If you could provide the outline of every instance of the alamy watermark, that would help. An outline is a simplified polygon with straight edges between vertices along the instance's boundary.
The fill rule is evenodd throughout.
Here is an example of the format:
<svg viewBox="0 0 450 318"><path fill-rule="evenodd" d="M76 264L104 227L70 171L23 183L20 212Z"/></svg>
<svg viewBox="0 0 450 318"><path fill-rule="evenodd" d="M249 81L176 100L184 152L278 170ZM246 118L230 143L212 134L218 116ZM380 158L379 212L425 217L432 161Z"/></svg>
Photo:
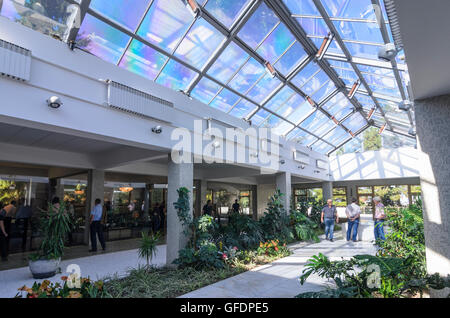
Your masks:
<svg viewBox="0 0 450 318"><path fill-rule="evenodd" d="M245 130L241 128L222 128L210 127L203 129L203 120L194 120L194 131L184 128L177 128L172 131L171 136L171 140L175 143L171 151L171 158L174 163L218 163L251 164L260 166L262 171L279 170L280 137L271 128L258 128L250 127Z"/></svg>

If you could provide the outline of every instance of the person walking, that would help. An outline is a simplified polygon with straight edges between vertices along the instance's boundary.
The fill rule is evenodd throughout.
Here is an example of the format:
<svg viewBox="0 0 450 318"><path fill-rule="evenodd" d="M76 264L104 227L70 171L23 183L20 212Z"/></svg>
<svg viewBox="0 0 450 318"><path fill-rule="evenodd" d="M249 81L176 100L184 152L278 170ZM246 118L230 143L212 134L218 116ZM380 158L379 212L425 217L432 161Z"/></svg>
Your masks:
<svg viewBox="0 0 450 318"><path fill-rule="evenodd" d="M327 201L327 205L322 209L321 218L321 223L325 223L325 235L326 239L333 243L334 225L336 220L336 223L340 222L339 221L337 214L336 206L331 203L333 203L332 199L328 199Z"/></svg>
<svg viewBox="0 0 450 318"><path fill-rule="evenodd" d="M240 204L239 204L237 199L236 199L234 204L232 206L232 212L236 214L238 214L242 211L241 210Z"/></svg>
<svg viewBox="0 0 450 318"><path fill-rule="evenodd" d="M352 198L352 203L346 207L346 211L345 211L348 219L347 240L349 242L351 238L353 242L357 241L358 226L359 226L361 210L359 206L356 202L357 202L357 198Z"/></svg>
<svg viewBox="0 0 450 318"><path fill-rule="evenodd" d="M3 208L3 204L1 202L0 205L0 254L2 261L7 261L7 248L6 250L8 234L5 229L4 220L6 216L6 212Z"/></svg>
<svg viewBox="0 0 450 318"><path fill-rule="evenodd" d="M152 211L152 229L153 233L155 233L159 231L161 223L160 216L160 204L156 202Z"/></svg>
<svg viewBox="0 0 450 318"><path fill-rule="evenodd" d="M4 229L7 235L6 238L6 255L9 255L9 249L11 233L11 227L12 219L15 215L16 213L16 202L17 201L13 200L9 204L3 207L3 209L5 212L4 221L3 219L4 225Z"/></svg>
<svg viewBox="0 0 450 318"><path fill-rule="evenodd" d="M97 236L101 244L103 250L105 250L106 246L103 234L102 224L101 224L103 213L103 207L101 203L101 199L97 198L95 201L95 205L90 214L90 226L91 246L91 250L88 252L97 252Z"/></svg>
<svg viewBox="0 0 450 318"><path fill-rule="evenodd" d="M213 212L212 200L208 200L206 204L204 205L202 210L203 214L204 215L208 215L212 216Z"/></svg>
<svg viewBox="0 0 450 318"><path fill-rule="evenodd" d="M32 213L32 209L31 206L26 204L26 202L25 198L21 198L19 201L19 206L18 210L16 214L16 224L21 226L23 230L22 235L22 251L26 251L26 245L28 230L29 221L31 217Z"/></svg>
<svg viewBox="0 0 450 318"><path fill-rule="evenodd" d="M384 222L386 217L384 209L384 205L381 203L381 199L378 195L373 198L374 206L374 219L375 223L374 225L374 229L375 245L377 241L384 241L385 239L384 228Z"/></svg>

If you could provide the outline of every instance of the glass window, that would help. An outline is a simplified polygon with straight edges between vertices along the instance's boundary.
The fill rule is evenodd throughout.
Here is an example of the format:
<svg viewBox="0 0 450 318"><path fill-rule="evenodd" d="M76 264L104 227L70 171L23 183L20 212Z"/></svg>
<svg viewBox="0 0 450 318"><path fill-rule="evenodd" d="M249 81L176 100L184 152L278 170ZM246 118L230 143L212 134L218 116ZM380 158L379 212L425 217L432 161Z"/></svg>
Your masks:
<svg viewBox="0 0 450 318"><path fill-rule="evenodd" d="M337 188L333 188L333 200L335 205L339 207L345 207L347 206L347 202L346 187L335 187Z"/></svg>
<svg viewBox="0 0 450 318"><path fill-rule="evenodd" d="M287 51L274 65L278 71L285 75L289 75L292 70L308 57L302 46L296 41Z"/></svg>
<svg viewBox="0 0 450 318"><path fill-rule="evenodd" d="M371 20L376 20L375 12L372 4L371 0L321 0L327 12L330 17L343 18L368 19Z"/></svg>
<svg viewBox="0 0 450 318"><path fill-rule="evenodd" d="M265 68L258 62L255 59L251 58L250 59L235 76L230 82L229 86L234 89L241 93L246 93L252 85L266 73Z"/></svg>
<svg viewBox="0 0 450 318"><path fill-rule="evenodd" d="M276 77L271 77L273 76L267 73L264 76L247 94L249 98L258 103L260 103L270 95L281 83Z"/></svg>
<svg viewBox="0 0 450 318"><path fill-rule="evenodd" d="M286 103L289 99L290 98L295 95L295 93L290 87L286 86L285 86L277 93L266 103L265 108L266 108L272 111L276 111Z"/></svg>
<svg viewBox="0 0 450 318"><path fill-rule="evenodd" d="M171 88L175 90L185 90L189 85L196 77L197 73L188 68L181 64L173 60L169 60L169 61L166 65L161 73L157 78L156 82L164 86Z"/></svg>
<svg viewBox="0 0 450 318"><path fill-rule="evenodd" d="M310 62L292 79L292 83L298 87L300 88L307 82L316 74L319 73L320 69L315 62Z"/></svg>
<svg viewBox="0 0 450 318"><path fill-rule="evenodd" d="M140 42L133 39L128 49L119 64L119 66L124 68L137 74L145 77L149 79L154 80L165 63L167 61L167 57L163 55L151 48Z"/></svg>
<svg viewBox="0 0 450 318"><path fill-rule="evenodd" d="M265 60L273 64L277 58L281 56L289 47L295 40L293 36L284 24L280 23L272 33L268 36L257 50L256 52L260 54Z"/></svg>
<svg viewBox="0 0 450 318"><path fill-rule="evenodd" d="M305 146L308 146L317 140L317 138L309 134L303 130L299 128L296 128L290 132L287 136L286 138L291 141L296 142Z"/></svg>
<svg viewBox="0 0 450 318"><path fill-rule="evenodd" d="M320 14L316 7L312 1L313 0L283 0L284 3L289 9L292 14L303 15L307 15L320 16Z"/></svg>
<svg viewBox="0 0 450 318"><path fill-rule="evenodd" d="M176 50L174 54L198 69L202 69L204 65L211 56L213 52L217 50L217 49L225 38L225 37L203 19L198 19L189 31Z"/></svg>
<svg viewBox="0 0 450 318"><path fill-rule="evenodd" d="M1 15L15 22L18 22L37 31L41 32L48 35L56 35L62 39L63 39L67 28L66 22L70 14L70 4L63 0L43 1L39 2L40 6L36 6L35 1L15 0L3 0L3 4L0 5Z"/></svg>
<svg viewBox="0 0 450 318"><path fill-rule="evenodd" d="M396 207L407 206L409 203L408 190L408 186L404 185L390 185L386 186L374 186L374 192L375 196L379 196L382 200L382 202L385 206Z"/></svg>
<svg viewBox="0 0 450 318"><path fill-rule="evenodd" d="M350 138L350 135L342 128L339 126L337 126L333 129L323 137L323 139L330 143L331 143L336 146L338 146L343 142Z"/></svg>
<svg viewBox="0 0 450 318"><path fill-rule="evenodd" d="M336 95L321 107L324 109L333 116L339 121L340 121L346 116L353 111L354 107L353 106L348 99L343 93L339 93Z"/></svg>
<svg viewBox="0 0 450 318"><path fill-rule="evenodd" d="M210 75L223 83L227 83L231 78L234 73L246 62L248 58L248 54L233 42L231 42L225 49L219 57L207 72Z"/></svg>
<svg viewBox="0 0 450 318"><path fill-rule="evenodd" d="M301 97L301 96L297 95L289 102L289 106L295 109L287 118L292 122L296 124L300 123L302 121L314 111L314 109L310 104L310 103L305 100Z"/></svg>
<svg viewBox="0 0 450 318"><path fill-rule="evenodd" d="M305 121L301 123L300 127L308 131L310 131L314 134L320 137L325 133L329 131L335 125L326 115L321 112L317 110L305 120Z"/></svg>
<svg viewBox="0 0 450 318"><path fill-rule="evenodd" d="M164 49L169 52L173 52L193 21L194 17L185 6L182 1L176 0L154 0L137 33L140 36L146 39L150 42Z"/></svg>
<svg viewBox="0 0 450 318"><path fill-rule="evenodd" d="M229 113L230 114L236 117L241 118L247 118L258 106L246 100L242 99L233 108Z"/></svg>
<svg viewBox="0 0 450 318"><path fill-rule="evenodd" d="M345 56L341 48L338 43L334 38L327 50L325 56L327 56L327 54L333 54L338 55ZM312 37L309 37L312 42L314 43L317 48L320 48L323 42L325 36L316 36Z"/></svg>
<svg viewBox="0 0 450 318"><path fill-rule="evenodd" d="M250 1L251 0L235 0L231 1L227 0L210 0L206 3L205 7L211 14L225 26L229 29L235 21L242 13Z"/></svg>
<svg viewBox="0 0 450 318"><path fill-rule="evenodd" d="M346 46L352 56L357 57L378 60L378 53L380 46L378 45L361 44L357 43L349 42L345 42Z"/></svg>
<svg viewBox="0 0 450 318"><path fill-rule="evenodd" d="M130 37L101 21L88 14L87 14L84 19L76 40L77 46L84 49L106 61L117 64L130 40Z"/></svg>
<svg viewBox="0 0 450 318"><path fill-rule="evenodd" d="M255 49L275 26L279 21L279 20L273 11L267 7L266 3L262 3L250 18L239 32L238 35L244 42L248 44L251 48Z"/></svg>
<svg viewBox="0 0 450 318"><path fill-rule="evenodd" d="M360 22L338 21L333 21L335 28L337 29L343 40L348 40L364 42L372 42L382 44L384 44L384 42L379 26L377 22Z"/></svg>
<svg viewBox="0 0 450 318"><path fill-rule="evenodd" d="M203 77L192 91L191 93L191 97L195 98L204 103L207 104L213 99L221 88L221 86L210 80L204 77Z"/></svg>
<svg viewBox="0 0 450 318"><path fill-rule="evenodd" d="M363 118L359 112L356 112L343 122L343 124L346 128L350 130L354 133L358 132L361 129L366 126L367 122L366 122L365 118Z"/></svg>
<svg viewBox="0 0 450 318"><path fill-rule="evenodd" d="M120 24L129 28L130 30L135 31L142 18L144 13L145 13L150 1L148 0L116 0L112 6L110 0L92 0L90 4L90 8L98 12L112 20Z"/></svg>
<svg viewBox="0 0 450 318"><path fill-rule="evenodd" d="M211 107L218 109L225 112L228 112L235 103L239 100L239 96L226 89L223 89L220 93L210 104Z"/></svg>
<svg viewBox="0 0 450 318"><path fill-rule="evenodd" d="M310 36L317 36L324 37L328 35L329 31L329 30L325 22L322 18L317 18L304 17L300 18L296 18L296 19L302 27L307 35Z"/></svg>
<svg viewBox="0 0 450 318"><path fill-rule="evenodd" d="M312 150L323 154L326 154L332 150L333 150L334 147L324 142L319 140L320 141L318 141L312 145Z"/></svg>
<svg viewBox="0 0 450 318"><path fill-rule="evenodd" d="M252 125L257 126L258 126L271 115L271 113L261 108L251 117Z"/></svg>
<svg viewBox="0 0 450 318"><path fill-rule="evenodd" d="M368 187L357 187L357 196L358 202L361 208L361 212L364 214L372 214L373 212L373 204L372 200L374 196L373 189L374 188L370 186Z"/></svg>

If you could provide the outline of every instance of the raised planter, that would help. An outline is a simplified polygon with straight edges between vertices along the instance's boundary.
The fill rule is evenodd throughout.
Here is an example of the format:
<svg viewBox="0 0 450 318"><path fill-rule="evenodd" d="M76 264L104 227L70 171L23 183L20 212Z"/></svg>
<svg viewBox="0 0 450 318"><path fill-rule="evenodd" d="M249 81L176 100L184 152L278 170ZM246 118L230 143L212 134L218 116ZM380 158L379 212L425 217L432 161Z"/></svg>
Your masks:
<svg viewBox="0 0 450 318"><path fill-rule="evenodd" d="M29 261L29 267L34 279L42 279L52 277L55 275L59 268L59 266L61 259L59 258L57 259L43 260Z"/></svg>
<svg viewBox="0 0 450 318"><path fill-rule="evenodd" d="M132 236L132 230L129 228L120 228L116 229L111 229L107 231L107 240L109 241L123 239L131 238Z"/></svg>

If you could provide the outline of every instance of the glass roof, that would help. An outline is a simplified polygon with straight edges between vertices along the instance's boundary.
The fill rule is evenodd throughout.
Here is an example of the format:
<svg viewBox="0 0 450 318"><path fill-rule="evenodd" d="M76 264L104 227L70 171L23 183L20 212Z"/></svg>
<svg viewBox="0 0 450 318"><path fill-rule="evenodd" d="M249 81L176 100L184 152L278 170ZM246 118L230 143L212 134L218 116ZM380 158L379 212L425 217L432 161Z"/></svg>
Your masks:
<svg viewBox="0 0 450 318"><path fill-rule="evenodd" d="M315 2L311 0L282 0L283 12L274 12L269 1L247 0L196 0L201 14L195 14L183 0L92 0L76 37L77 46L104 60L175 90L180 90L203 103L239 118L250 120L254 126L273 128L278 134L328 155L372 125L379 127L386 124L388 129L408 137L407 132L414 123L414 113L398 110L398 102L408 99L408 75L404 55L401 51L391 66L378 60L378 50L385 42L393 42L383 0L323 0ZM47 34L64 37L67 32L68 5L80 2L73 0L54 0L51 6L43 3L41 9L24 0L4 0L0 14ZM324 63L317 63L314 55L330 32L335 35L324 56ZM360 84L355 95L350 99L348 93L358 79ZM267 61L276 71L275 76L266 70ZM377 19L377 2L380 6L383 19ZM370 122L367 114L374 108ZM309 45L304 47L305 40Z"/></svg>

